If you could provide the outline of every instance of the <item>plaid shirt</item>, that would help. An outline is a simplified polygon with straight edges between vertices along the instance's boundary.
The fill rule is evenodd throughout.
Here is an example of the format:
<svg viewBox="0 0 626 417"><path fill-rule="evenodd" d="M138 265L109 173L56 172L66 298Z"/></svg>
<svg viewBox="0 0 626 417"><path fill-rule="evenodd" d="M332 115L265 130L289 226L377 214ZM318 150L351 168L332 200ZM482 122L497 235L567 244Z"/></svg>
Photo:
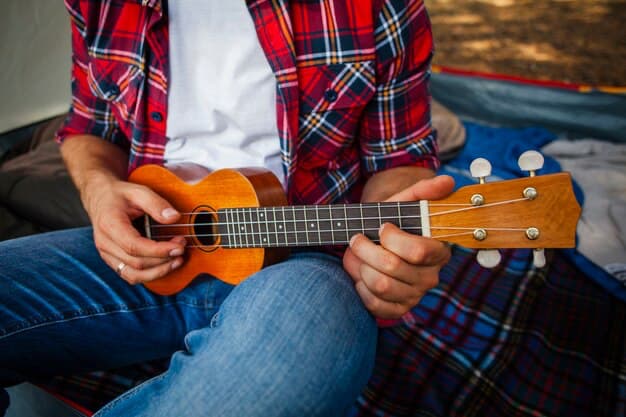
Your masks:
<svg viewBox="0 0 626 417"><path fill-rule="evenodd" d="M430 123L428 82L432 43L431 27L422 0L365 0L324 2L320 0L246 0L260 41L277 80L277 122L289 200L293 203L320 203L358 201L365 180L375 172L397 166L408 165L437 168L436 145ZM168 24L165 3L160 0L65 0L72 18L73 57L72 78L73 101L68 119L58 134L59 141L76 134L92 134L117 144L130 151L129 171L145 163L162 164L166 140L168 73Z"/></svg>

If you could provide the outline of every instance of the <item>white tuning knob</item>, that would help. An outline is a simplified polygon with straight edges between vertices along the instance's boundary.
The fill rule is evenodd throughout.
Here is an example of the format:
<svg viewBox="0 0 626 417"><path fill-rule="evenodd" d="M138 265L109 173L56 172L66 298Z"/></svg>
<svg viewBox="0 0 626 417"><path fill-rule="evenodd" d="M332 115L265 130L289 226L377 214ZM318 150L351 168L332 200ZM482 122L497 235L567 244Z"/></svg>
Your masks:
<svg viewBox="0 0 626 417"><path fill-rule="evenodd" d="M523 153L520 156L518 160L518 164L521 170L530 172L530 176L534 176L536 171L542 168L544 164L544 158L542 154L536 151L530 150Z"/></svg>
<svg viewBox="0 0 626 417"><path fill-rule="evenodd" d="M481 184L485 182L485 178L491 175L492 168L491 163L486 159L482 158L474 159L470 165L470 172L473 177L478 178Z"/></svg>
<svg viewBox="0 0 626 417"><path fill-rule="evenodd" d="M483 267L488 268L492 268L496 266L500 263L501 259L501 255L498 250L479 250L477 254L477 262Z"/></svg>
<svg viewBox="0 0 626 417"><path fill-rule="evenodd" d="M535 267L540 268L544 267L546 264L545 252L544 249L536 249L534 250L533 251L533 263Z"/></svg>

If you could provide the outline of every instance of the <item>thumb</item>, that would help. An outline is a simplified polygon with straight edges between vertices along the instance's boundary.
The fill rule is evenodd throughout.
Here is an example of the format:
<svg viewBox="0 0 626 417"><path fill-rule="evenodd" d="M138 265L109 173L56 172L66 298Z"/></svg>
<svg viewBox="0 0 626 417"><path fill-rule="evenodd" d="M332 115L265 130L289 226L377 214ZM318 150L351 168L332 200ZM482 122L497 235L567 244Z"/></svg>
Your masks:
<svg viewBox="0 0 626 417"><path fill-rule="evenodd" d="M433 178L425 179L419 181L404 189L388 198L387 201L406 201L429 200L435 200L443 198L449 195L452 191L454 187L454 180L451 176L441 175Z"/></svg>
<svg viewBox="0 0 626 417"><path fill-rule="evenodd" d="M147 187L133 184L124 195L130 203L136 208L147 214L158 222L165 224L171 224L180 218L180 214L169 202Z"/></svg>

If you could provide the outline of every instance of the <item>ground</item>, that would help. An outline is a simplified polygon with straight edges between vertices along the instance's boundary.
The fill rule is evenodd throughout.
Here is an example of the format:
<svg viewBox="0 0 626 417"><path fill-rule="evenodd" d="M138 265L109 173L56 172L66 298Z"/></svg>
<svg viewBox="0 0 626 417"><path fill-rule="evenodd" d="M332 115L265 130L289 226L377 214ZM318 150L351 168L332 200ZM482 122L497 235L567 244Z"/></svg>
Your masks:
<svg viewBox="0 0 626 417"><path fill-rule="evenodd" d="M626 86L626 0L425 0L432 21L436 45L435 64L469 70L499 73L537 79L606 86Z"/></svg>

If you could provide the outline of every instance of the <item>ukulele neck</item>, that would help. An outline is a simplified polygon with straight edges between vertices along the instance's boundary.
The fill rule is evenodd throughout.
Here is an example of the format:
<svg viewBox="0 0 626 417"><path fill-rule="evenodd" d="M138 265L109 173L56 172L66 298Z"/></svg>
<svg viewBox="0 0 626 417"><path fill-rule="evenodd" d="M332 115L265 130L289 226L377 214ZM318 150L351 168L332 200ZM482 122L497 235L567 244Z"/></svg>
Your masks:
<svg viewBox="0 0 626 417"><path fill-rule="evenodd" d="M219 245L226 248L283 247L297 247L347 244L352 236L358 233L364 234L373 241L379 241L379 229L383 223L392 223L408 233L429 236L428 223L428 205L426 201L408 203L404 202L299 206L288 206L220 209L217 213L217 231L221 240Z"/></svg>

